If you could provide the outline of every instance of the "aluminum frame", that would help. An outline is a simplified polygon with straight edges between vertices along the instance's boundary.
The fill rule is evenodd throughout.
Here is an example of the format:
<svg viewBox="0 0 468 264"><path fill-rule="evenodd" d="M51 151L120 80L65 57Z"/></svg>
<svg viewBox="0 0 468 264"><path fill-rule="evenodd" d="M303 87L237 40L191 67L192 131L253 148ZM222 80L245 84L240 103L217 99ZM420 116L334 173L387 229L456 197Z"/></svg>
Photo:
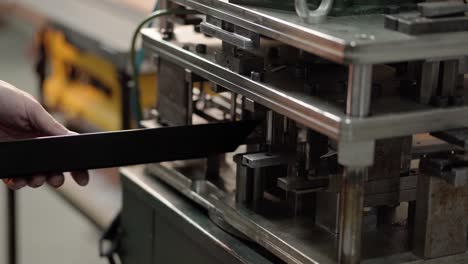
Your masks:
<svg viewBox="0 0 468 264"><path fill-rule="evenodd" d="M258 33L310 52L327 59L341 63L359 63L374 64L423 59L437 57L453 57L467 55L466 48L468 44L468 32L462 32L435 34L430 34L419 36L413 36L390 30L384 28L384 15L351 16L341 17L328 17L326 23L316 24L307 24L295 13L248 6L243 6L230 3L226 0L170 0L175 3L192 8L202 13L216 17Z"/></svg>
<svg viewBox="0 0 468 264"><path fill-rule="evenodd" d="M265 83L254 81L245 76L233 72L215 63L213 58L208 55L197 54L186 50L176 44L163 40L159 32L154 29L142 29L144 47L158 55L179 65L186 68L203 77L259 103L331 138L341 141L358 142L430 132L460 128L468 125L468 106L443 108L427 107L420 104L421 108L410 112L383 113L364 118L347 116L343 110L317 97L309 96L296 92L288 91L281 87L273 87Z"/></svg>

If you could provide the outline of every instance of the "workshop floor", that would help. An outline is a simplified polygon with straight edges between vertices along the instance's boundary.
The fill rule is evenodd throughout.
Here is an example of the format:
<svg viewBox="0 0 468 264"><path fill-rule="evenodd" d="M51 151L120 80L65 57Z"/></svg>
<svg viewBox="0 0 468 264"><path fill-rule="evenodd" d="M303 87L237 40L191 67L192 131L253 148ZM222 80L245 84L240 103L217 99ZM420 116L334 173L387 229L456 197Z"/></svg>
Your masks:
<svg viewBox="0 0 468 264"><path fill-rule="evenodd" d="M107 262L98 257L98 244L99 232L83 217L61 199L58 195L48 188L28 189L19 191L19 244L20 264L40 263L55 264L69 263L67 264L82 263L93 264ZM0 26L0 79L10 82L36 96L37 96L37 87L27 51L33 37L32 29L20 23L15 22ZM4 186L0 183L0 263L6 263L6 257L5 206L3 201L6 194Z"/></svg>

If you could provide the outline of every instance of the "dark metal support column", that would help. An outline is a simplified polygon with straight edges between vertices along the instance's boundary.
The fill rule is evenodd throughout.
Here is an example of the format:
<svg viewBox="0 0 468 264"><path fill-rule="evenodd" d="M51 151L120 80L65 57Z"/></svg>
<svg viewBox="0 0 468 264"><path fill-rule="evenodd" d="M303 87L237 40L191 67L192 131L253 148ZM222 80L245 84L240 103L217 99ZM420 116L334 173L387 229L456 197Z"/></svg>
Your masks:
<svg viewBox="0 0 468 264"><path fill-rule="evenodd" d="M132 102L131 104L132 96L132 87L130 87L130 78L126 72L122 71L118 73L119 75L119 79L121 90L121 129L124 130L130 129L133 127L132 124L132 117L131 112ZM134 93L136 97L137 95L138 97L139 93ZM136 125L139 126L139 124Z"/></svg>
<svg viewBox="0 0 468 264"><path fill-rule="evenodd" d="M16 192L8 188L7 193L7 207L6 214L8 219L7 224L7 232L8 234L7 239L8 260L8 264L17 264L17 223L16 196Z"/></svg>

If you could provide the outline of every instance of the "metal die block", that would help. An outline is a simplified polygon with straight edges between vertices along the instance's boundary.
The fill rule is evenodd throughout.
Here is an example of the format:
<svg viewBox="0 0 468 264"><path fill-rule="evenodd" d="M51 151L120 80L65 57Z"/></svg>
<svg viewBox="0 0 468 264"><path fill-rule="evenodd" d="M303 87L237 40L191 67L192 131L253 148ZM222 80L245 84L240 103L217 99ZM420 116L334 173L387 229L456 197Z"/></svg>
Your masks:
<svg viewBox="0 0 468 264"><path fill-rule="evenodd" d="M423 258L428 259L457 254L466 252L467 248L468 202L468 186L456 187L448 183L443 179L424 173L419 176L418 182L415 220L414 243L414 252Z"/></svg>
<svg viewBox="0 0 468 264"><path fill-rule="evenodd" d="M263 198L265 185L264 178L265 173L268 168L286 164L288 160L283 156L278 154L264 153L252 153L248 154L239 154L234 157L234 161L237 163L236 190L236 201L240 203L253 203L254 207L258 207L260 202Z"/></svg>
<svg viewBox="0 0 468 264"><path fill-rule="evenodd" d="M438 17L450 15L463 15L464 12L468 11L468 6L462 1L438 1L436 2L426 2L418 3L418 9L422 16L427 17Z"/></svg>
<svg viewBox="0 0 468 264"><path fill-rule="evenodd" d="M172 126L185 125L189 124L191 119L191 102L189 105L189 98L191 101L192 87L192 83L188 84L185 78L180 77L182 76L186 76L186 69L166 60L160 58L159 63L158 86L159 100L157 108L160 117L163 122Z"/></svg>
<svg viewBox="0 0 468 264"><path fill-rule="evenodd" d="M288 160L284 155L271 153L254 153L252 154L247 154L243 155L242 160L242 164L250 168L258 168L275 166L280 165L287 164Z"/></svg>

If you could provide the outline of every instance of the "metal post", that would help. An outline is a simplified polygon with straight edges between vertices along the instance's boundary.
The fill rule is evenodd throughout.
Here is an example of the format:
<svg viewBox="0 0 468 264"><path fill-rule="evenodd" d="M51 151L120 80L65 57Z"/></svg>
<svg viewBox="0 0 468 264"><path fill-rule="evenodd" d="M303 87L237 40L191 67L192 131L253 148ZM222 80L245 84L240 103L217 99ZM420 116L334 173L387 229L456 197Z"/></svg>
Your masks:
<svg viewBox="0 0 468 264"><path fill-rule="evenodd" d="M187 102L187 115L186 124L188 125L192 125L193 119L194 106L193 97L193 85L195 81L194 78L194 73L193 75L191 70L185 69L185 77L187 93L187 98L186 96ZM199 87L203 87L203 83L200 79L199 83Z"/></svg>
<svg viewBox="0 0 468 264"><path fill-rule="evenodd" d="M372 78L372 65L364 64L358 64L354 65L350 65L349 68L348 84L347 105L347 110L346 108L347 115L354 117L364 117L369 115L370 109L371 94Z"/></svg>
<svg viewBox="0 0 468 264"><path fill-rule="evenodd" d="M8 188L7 193L7 215L8 219L7 224L8 239L7 243L8 255L8 264L17 264L17 239L16 220L17 222L16 215L17 217L16 208L16 192Z"/></svg>
<svg viewBox="0 0 468 264"><path fill-rule="evenodd" d="M252 193L253 204L252 204L254 211L257 211L261 209L262 201L263 203L264 189L264 179L263 175L264 169L262 168L255 168L253 174L253 189L252 187L253 195Z"/></svg>
<svg viewBox="0 0 468 264"><path fill-rule="evenodd" d="M419 102L423 104L429 104L434 94L437 90L439 75L440 61L431 61L429 62L423 62L422 67L422 73L420 89Z"/></svg>
<svg viewBox="0 0 468 264"><path fill-rule="evenodd" d="M231 94L231 102L230 115L231 121L236 121L237 117L237 99L238 97L237 93L233 92Z"/></svg>
<svg viewBox="0 0 468 264"><path fill-rule="evenodd" d="M172 36L174 28L174 24L165 16L164 16L159 19L158 20L158 25L160 32L164 34L165 38L170 39L172 38ZM160 10L173 8L173 3L167 0L159 0L159 8Z"/></svg>
<svg viewBox="0 0 468 264"><path fill-rule="evenodd" d="M340 250L339 261L343 264L351 264L360 263L362 214L363 210L363 191L364 179L367 173L367 168L357 167L345 167L344 172L342 186L340 209L340 219L339 246Z"/></svg>
<svg viewBox="0 0 468 264"><path fill-rule="evenodd" d="M341 192L340 215L339 252L339 262L343 264L354 264L360 262L361 240L361 232L363 205L363 189L364 181L367 177L368 168L359 164L354 165L350 161L349 164L345 164ZM372 65L357 64L359 65L349 65L348 91L347 102L347 115L355 117L364 117L369 115L370 110L372 71ZM356 155L359 155L359 149L355 149Z"/></svg>
<svg viewBox="0 0 468 264"><path fill-rule="evenodd" d="M236 203L246 204L252 201L252 193L253 179L252 170L246 166L242 164L242 155L238 154L235 158L237 164L236 177Z"/></svg>
<svg viewBox="0 0 468 264"><path fill-rule="evenodd" d="M158 20L158 24L160 31L164 31L167 25L167 18L163 16L159 19ZM168 7L168 0L158 0L159 9L161 10L169 8Z"/></svg>
<svg viewBox="0 0 468 264"><path fill-rule="evenodd" d="M127 73L121 71L117 74L119 74L119 79L121 90L121 129L124 130L131 129L132 127L131 103L132 93L132 87L130 87L130 78ZM133 96L139 96L139 92L135 92ZM140 124L136 124L137 128ZM138 110L140 109L136 109L134 110Z"/></svg>

